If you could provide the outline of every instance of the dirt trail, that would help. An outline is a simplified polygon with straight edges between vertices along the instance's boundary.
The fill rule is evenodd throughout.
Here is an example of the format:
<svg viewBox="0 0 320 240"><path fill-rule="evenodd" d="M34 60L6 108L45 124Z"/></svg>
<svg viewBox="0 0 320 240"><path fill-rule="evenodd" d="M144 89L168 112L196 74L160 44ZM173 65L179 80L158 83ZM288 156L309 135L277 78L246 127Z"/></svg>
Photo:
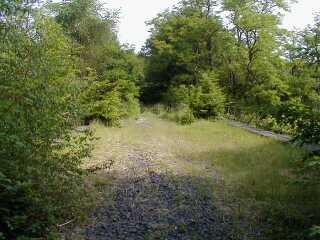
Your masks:
<svg viewBox="0 0 320 240"><path fill-rule="evenodd" d="M133 127L140 136L141 141L133 143L123 142L116 137L109 140L106 152L113 152L117 158L111 170L107 172L101 173L113 179L110 184L101 186L109 193L102 205L92 216L92 223L83 229L78 229L78 235L81 231L82 239L95 240L120 239L137 240L166 239L170 240L213 239L218 240L235 239L230 217L219 208L214 202L212 185L208 181L200 176L194 176L189 174L190 169L205 172L215 178L214 171L209 169L205 166L176 156L168 143L171 139L165 139L147 133L153 126L146 118L140 118L133 123ZM65 239L75 239L74 233Z"/></svg>

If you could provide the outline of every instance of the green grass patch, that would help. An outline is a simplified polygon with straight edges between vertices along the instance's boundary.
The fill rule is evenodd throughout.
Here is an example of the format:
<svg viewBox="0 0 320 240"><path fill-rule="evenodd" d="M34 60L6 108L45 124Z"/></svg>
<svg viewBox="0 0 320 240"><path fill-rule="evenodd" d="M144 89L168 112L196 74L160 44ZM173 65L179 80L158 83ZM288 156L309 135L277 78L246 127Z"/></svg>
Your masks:
<svg viewBox="0 0 320 240"><path fill-rule="evenodd" d="M232 127L221 121L214 122L202 120L186 126L179 125L173 122L161 119L150 113L144 113L138 121L134 119L124 122L122 128L106 128L96 124L97 135L101 137L97 143L97 147L94 153L94 159L104 159L106 151L116 161L126 154L125 149L112 147L110 152L110 144L119 143L126 145L136 146L147 150L160 152L160 165L172 174L194 177L199 177L207 182L206 186L199 186L199 193L211 191L219 206L232 214L235 222L239 227L239 233L240 239L273 239L277 240L294 239L307 239L311 228L315 225L319 225L320 219L320 211L319 204L320 200L319 183L305 184L301 180L303 176L298 171L307 152L292 145L280 143L275 140L256 135L241 129ZM264 232L257 238L251 237L256 228ZM184 196L180 196L176 201L182 201Z"/></svg>
<svg viewBox="0 0 320 240"><path fill-rule="evenodd" d="M192 161L204 162L209 161L212 167L218 171L223 181L220 187L218 195L223 204L231 208L236 221L239 221L240 227L243 228L243 219L248 219L249 224L257 224L264 230L267 239L305 239L309 234L309 228L319 223L320 210L319 205L320 200L319 183L309 184L304 184L298 171L306 153L302 150L294 146L278 142L274 140L252 134L244 130L231 127L222 122L200 121L190 126L177 128L177 135L188 143L177 148L177 154Z"/></svg>

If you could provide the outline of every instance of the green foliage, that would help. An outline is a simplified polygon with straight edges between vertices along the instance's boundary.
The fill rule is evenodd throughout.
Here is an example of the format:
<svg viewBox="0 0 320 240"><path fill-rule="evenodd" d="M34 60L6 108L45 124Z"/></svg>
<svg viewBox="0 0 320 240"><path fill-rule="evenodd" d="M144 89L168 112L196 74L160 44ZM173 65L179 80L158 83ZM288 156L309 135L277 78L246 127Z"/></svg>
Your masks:
<svg viewBox="0 0 320 240"><path fill-rule="evenodd" d="M175 117L177 122L183 125L187 125L192 124L196 120L194 116L193 111L186 107L184 108L183 108L179 111L177 113Z"/></svg>
<svg viewBox="0 0 320 240"><path fill-rule="evenodd" d="M122 116L122 114L120 111L122 103L118 92L114 90L109 90L108 87L109 83L103 83L95 82L90 88L87 94L86 99L89 103L87 106L86 121L92 121L90 120L98 119L104 122L108 125L115 125L119 124L119 121ZM107 89L105 92L101 92L102 89ZM101 93L103 94L97 94Z"/></svg>
<svg viewBox="0 0 320 240"><path fill-rule="evenodd" d="M1 38L0 57L1 64L0 105L0 170L0 230L4 238L11 239L27 237L39 237L44 235L52 225L69 218L75 218L78 211L81 211L85 195L83 191L81 160L89 154L91 146L87 143L90 137L89 133L78 134L74 131L79 122L80 109L79 93L81 89L81 83L76 77L73 58L71 57L71 47L69 39L65 37L59 25L51 18L37 14L32 24L26 25L30 18L16 22L14 18L8 18L8 22L1 22L11 29Z"/></svg>
<svg viewBox="0 0 320 240"><path fill-rule="evenodd" d="M171 11L165 11L150 22L151 36L141 54L137 56L129 46L121 45L117 38L116 25L118 21L118 12L107 9L97 0L75 0L45 4L41 10L36 8L35 1L14 0L0 2L0 159L0 239L23 239L43 237L53 225L60 221L78 218L85 198L81 160L89 155L91 134L87 132L79 133L76 129L83 122L99 119L109 125L119 125L121 119L136 115L140 112L139 99L147 104L162 103L166 104L153 110L159 114L182 124L191 124L197 118L217 118L225 112L226 102L236 118L263 128L291 134L300 142L320 144L320 96L319 69L320 17L315 17L315 24L299 32L286 32L281 29L279 13L289 8L286 0L224 0L218 8L215 0L184 0ZM302 169L312 173L312 180L318 179L319 157L315 155L304 161ZM227 22L222 21L218 14L219 8L227 15ZM316 236L318 230L315 226L312 234ZM280 205L274 214L282 211Z"/></svg>
<svg viewBox="0 0 320 240"><path fill-rule="evenodd" d="M137 98L138 94L138 90L134 83L130 81L126 80L118 80L112 83L107 81L108 80L102 81L96 80L90 85L88 90L87 90L83 99L86 109L85 118L87 122L90 122L91 120L98 119L110 126L115 125L119 125L119 121L123 118L137 115L140 111L140 107Z"/></svg>
<svg viewBox="0 0 320 240"><path fill-rule="evenodd" d="M281 19L279 13L289 10L289 1L283 0L258 1L250 0L226 0L222 2L221 6L229 21L225 28L215 12L215 4L211 1L196 1L188 0L182 2L171 11L166 11L148 23L151 27L151 37L147 41L143 52L146 58L146 81L142 93L142 100L147 103L164 102L170 107L189 106L195 117L216 117L224 112L225 101L236 103L237 108L234 112L238 114L237 119L242 119L259 127L289 134L295 136L301 143L319 143L319 137L319 70L320 56L317 50L319 43L319 16L315 18L315 25L307 27L303 32L286 32L280 28ZM206 72L215 72L216 76L208 80L202 75ZM225 96L220 89L225 89Z"/></svg>
<svg viewBox="0 0 320 240"><path fill-rule="evenodd" d="M223 114L225 109L225 96L221 89L218 85L217 80L217 76L213 72L209 72L203 74L199 82L196 86L187 87L186 85L181 85L178 87L171 87L168 91L164 96L164 100L167 106L174 109L178 114L177 121L181 123L180 118L187 118L190 123L194 120L194 117L201 118L215 118Z"/></svg>
<svg viewBox="0 0 320 240"><path fill-rule="evenodd" d="M105 44L116 39L116 35L113 30L117 22L118 13L104 8L103 5L96 0L71 0L73 1L65 2L51 3L46 6L56 16L56 20L68 34L74 40L81 45L85 46L86 50L82 53L86 54L87 51L93 48L99 48L101 44Z"/></svg>
<svg viewBox="0 0 320 240"><path fill-rule="evenodd" d="M182 105L190 105L190 95L191 89L189 88L185 85L181 85L177 87L170 87L166 93L164 95L164 100L167 106L174 107L172 108L177 108Z"/></svg>
<svg viewBox="0 0 320 240"><path fill-rule="evenodd" d="M138 96L139 92L138 86L143 78L143 62L132 50L125 46L120 46L116 38L115 25L117 21L117 13L104 9L101 4L94 0L76 0L67 2L47 4L43 10L36 9L32 1L10 1L0 5L1 16L0 21L1 38L0 47L0 74L0 143L2 147L0 151L0 239L25 239L43 237L57 224L72 219L77 220L86 206L91 202L87 196L89 189L85 189L83 178L85 172L81 166L82 159L89 156L91 148L90 144L91 132L77 132L77 127L81 124L82 120L101 119L110 124L118 124L121 118L132 116L139 112Z"/></svg>
<svg viewBox="0 0 320 240"><path fill-rule="evenodd" d="M320 156L318 155L312 154L312 155L307 157L304 162L304 170L310 174L308 176L312 175L311 181L315 179L316 179L320 180ZM311 173L313 174L311 175L310 173Z"/></svg>
<svg viewBox="0 0 320 240"><path fill-rule="evenodd" d="M277 39L282 30L278 27L279 19L277 12L287 8L286 1L268 1L264 2L250 1L245 2L236 0L224 1L222 5L223 9L227 11L230 22L229 28L224 27L220 19L215 13L215 4L211 1L183 1L174 10L164 12L150 22L152 35L146 44L144 51L146 58L146 83L142 93L142 101L149 103L162 101L167 102L172 106L177 105L181 102L189 104L196 117L216 116L223 112L224 99L240 102L245 105L259 108L265 114L273 114L282 103L290 95L288 83L284 79L283 73L286 62L279 57L281 53ZM203 72L216 72L215 80L217 87L211 86L203 86ZM210 88L222 88L229 94L225 98L220 90L201 89ZM209 93L211 90L214 94Z"/></svg>
<svg viewBox="0 0 320 240"><path fill-rule="evenodd" d="M200 81L199 85L192 89L190 96L190 106L195 116L201 118L206 118L210 117L215 118L223 114L225 109L225 96L220 87L218 86L217 77L214 73L210 72L211 73L205 73Z"/></svg>
<svg viewBox="0 0 320 240"><path fill-rule="evenodd" d="M216 65L220 63L220 57L222 53L222 39L226 33L223 29L221 20L217 17L213 15L213 6L211 1L197 1L197 3L190 1L182 1L180 7L172 11L161 14L150 22L152 33L151 37L147 42L144 51L146 57L146 83L142 92L142 100L147 103L152 103L163 100L163 94L174 88L184 85L188 88L198 83L202 76L202 73L213 69Z"/></svg>
<svg viewBox="0 0 320 240"><path fill-rule="evenodd" d="M296 139L302 143L309 143L318 144L320 141L320 117L319 112L314 111L309 107L302 103L301 99L293 99L285 103L284 102L279 110L277 117L276 115L278 123L288 124L292 126L295 130L292 134Z"/></svg>
<svg viewBox="0 0 320 240"><path fill-rule="evenodd" d="M80 77L84 78L87 82L87 89L83 94L82 102L86 110L83 117L85 122L88 123L95 119L99 119L109 125L119 125L121 119L127 117L136 115L140 112L138 99L139 95L139 90L138 86L141 82L143 78L143 61L134 54L133 50L125 46L120 46L116 37L115 25L118 20L117 12L106 9L96 0L76 0L66 3L50 4L49 8L56 17L56 21L62 25L66 33L80 46L78 56L79 59L78 66Z"/></svg>
<svg viewBox="0 0 320 240"><path fill-rule="evenodd" d="M149 103L161 101L174 108L178 108L182 105L188 106L195 117L216 117L224 112L224 105L225 97L221 90L218 82L219 76L211 73L222 63L220 59L223 54L222 41L228 35L223 28L221 20L214 13L214 8L215 4L211 1L182 1L179 7L172 11L161 14L149 23L152 27L152 36L147 42L144 52L146 56L146 83L142 91L142 101Z"/></svg>
<svg viewBox="0 0 320 240"><path fill-rule="evenodd" d="M303 117L298 122L298 128L296 138L304 143L308 143L319 144L320 142L320 113L316 112L309 111L305 113L304 113Z"/></svg>
<svg viewBox="0 0 320 240"><path fill-rule="evenodd" d="M188 105L182 104L177 107L166 111L160 116L163 118L168 119L172 121L174 121L182 125L189 125L193 123L196 119L193 113L193 112Z"/></svg>

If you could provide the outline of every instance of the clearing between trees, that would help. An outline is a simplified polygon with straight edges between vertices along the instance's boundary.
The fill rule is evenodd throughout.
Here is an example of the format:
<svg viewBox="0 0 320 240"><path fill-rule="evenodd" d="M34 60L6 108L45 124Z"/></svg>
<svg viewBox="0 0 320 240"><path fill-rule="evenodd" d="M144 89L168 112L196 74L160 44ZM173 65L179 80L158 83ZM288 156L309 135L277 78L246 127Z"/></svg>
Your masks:
<svg viewBox="0 0 320 240"><path fill-rule="evenodd" d="M182 0L170 9L160 12L147 22L150 33L141 49L119 41L118 34L122 13L117 9L109 9L108 0L1 0L0 6L0 240L60 240L61 231L67 239L221 239L320 240L320 151L312 152L238 129L239 125L264 135L281 137L286 134L303 146L320 146L320 13L315 14L314 22L303 29L291 31L282 27L282 16L290 10L293 0ZM140 1L142 7L157 5L152 1ZM238 124L232 128L221 119ZM131 1L120 1L125 9ZM138 15L145 15L140 11L133 11ZM138 30L138 25L131 29Z"/></svg>
<svg viewBox="0 0 320 240"><path fill-rule="evenodd" d="M222 122L199 121L189 126L183 126L159 118L153 114L145 113L137 119L125 121L122 128L107 128L99 124L92 124L99 138L92 158L86 163L87 167L112 165L109 170L102 170L90 177L90 182L99 189L100 199L97 209L92 215L89 222L63 235L65 239L220 239L270 239L293 233L292 226L302 228L306 221L306 215L316 210L317 198L310 197L316 190L291 183L294 178L294 163L302 159L303 151L295 147L247 132L245 130L232 127Z"/></svg>

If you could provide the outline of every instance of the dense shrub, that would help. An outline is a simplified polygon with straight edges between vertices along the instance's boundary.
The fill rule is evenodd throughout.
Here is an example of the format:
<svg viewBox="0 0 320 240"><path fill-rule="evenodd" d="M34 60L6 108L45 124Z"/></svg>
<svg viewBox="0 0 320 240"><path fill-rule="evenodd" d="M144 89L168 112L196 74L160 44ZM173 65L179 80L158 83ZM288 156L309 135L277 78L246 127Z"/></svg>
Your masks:
<svg viewBox="0 0 320 240"><path fill-rule="evenodd" d="M187 125L192 124L195 120L195 118L192 110L187 106L181 106L175 114L175 121L183 125Z"/></svg>
<svg viewBox="0 0 320 240"><path fill-rule="evenodd" d="M118 91L108 88L109 83L105 83L95 82L91 87L87 94L88 94L85 99L85 103L87 111L85 115L85 121L88 125L92 120L100 120L106 124L110 126L114 125L118 125L121 118L123 114L121 109L122 103ZM104 87L101 86L104 85Z"/></svg>
<svg viewBox="0 0 320 240"><path fill-rule="evenodd" d="M169 107L175 109L179 116L179 119L186 119L185 123L194 121L194 118L215 118L223 114L225 110L225 96L223 92L219 86L217 80L217 75L212 72L203 73L198 84L187 87L186 85L181 85L177 87L170 87L168 91L164 95L165 104ZM181 123L181 120L177 121Z"/></svg>
<svg viewBox="0 0 320 240"><path fill-rule="evenodd" d="M174 121L182 125L188 125L193 123L196 119L192 111L189 107L188 105L182 104L179 107L168 109L161 114L160 116L163 118L168 119L172 121Z"/></svg>
<svg viewBox="0 0 320 240"><path fill-rule="evenodd" d="M250 124L257 127L281 133L291 134L296 140L302 144L307 143L315 144L319 144L320 140L320 113L312 109L304 104L298 99L292 99L291 101L287 101L281 104L277 110L277 111L274 115L266 114L264 115L258 112L253 112L247 109L234 111L231 111L231 114L226 116L229 118Z"/></svg>
<svg viewBox="0 0 320 240"><path fill-rule="evenodd" d="M316 144L320 142L320 113L316 111L302 103L300 99L292 99L291 101L285 102L279 110L278 119L279 122L290 124L295 130L293 133L296 139L302 143L316 143Z"/></svg>
<svg viewBox="0 0 320 240"><path fill-rule="evenodd" d="M97 118L108 125L118 125L121 119L136 115L141 112L138 98L139 96L139 90L137 82L139 77L131 63L126 63L130 55L123 50L118 45L118 49L111 51L114 55L109 56L113 62L112 64L108 63L104 64L105 70L102 75L97 74L97 67L92 69L94 73L93 75L93 79L84 94L83 102L87 110L84 117L87 123ZM105 46L106 50L109 46ZM100 60L104 62L104 59ZM124 65L128 64L128 66Z"/></svg>
<svg viewBox="0 0 320 240"><path fill-rule="evenodd" d="M304 143L307 143L320 144L320 113L311 111L309 111L304 114L302 119L298 121L297 125L298 127L296 137L299 140Z"/></svg>
<svg viewBox="0 0 320 240"><path fill-rule="evenodd" d="M223 92L219 86L217 82L217 77L214 73L211 72L203 74L203 75L199 85L194 87L191 92L190 97L190 107L196 117L205 118L215 118L219 116L224 113L225 109L225 96Z"/></svg>
<svg viewBox="0 0 320 240"><path fill-rule="evenodd" d="M84 104L86 107L85 119L88 124L92 120L96 119L100 120L110 126L115 125L119 125L119 121L124 118L137 115L140 111L140 108L138 100L138 89L133 81L127 80L117 79L111 81L107 79L106 80L96 79L92 83L88 88L83 99Z"/></svg>
<svg viewBox="0 0 320 240"><path fill-rule="evenodd" d="M0 238L11 239L26 237L39 237L46 233L52 225L74 218L83 205L84 197L82 178L83 172L80 167L81 160L89 154L90 148L88 143L89 133L78 134L74 130L79 122L80 105L78 97L81 90L81 83L76 78L69 40L64 35L60 28L51 18L39 16L33 21L28 24L20 19L16 23L14 18L5 23L7 28L5 35L1 35L0 50L0 150Z"/></svg>

